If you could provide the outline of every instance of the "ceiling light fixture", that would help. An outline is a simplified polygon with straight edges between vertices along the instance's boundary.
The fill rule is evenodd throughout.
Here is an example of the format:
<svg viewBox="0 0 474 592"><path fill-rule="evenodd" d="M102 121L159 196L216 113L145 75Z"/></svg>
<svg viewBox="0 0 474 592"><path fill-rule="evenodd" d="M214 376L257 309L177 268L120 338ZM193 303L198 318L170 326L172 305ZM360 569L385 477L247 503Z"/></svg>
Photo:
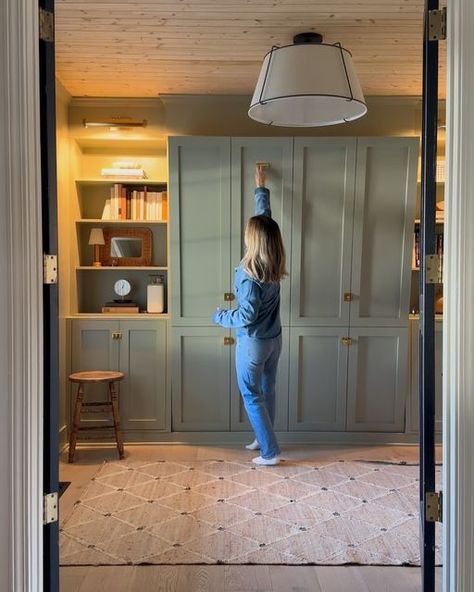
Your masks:
<svg viewBox="0 0 474 592"><path fill-rule="evenodd" d="M364 115L367 111L365 99L353 65L351 53L339 44L322 44L322 35L310 32L296 35L293 39L293 44L281 47L275 46L265 56L248 113L253 120L270 125L297 127L317 127L353 121Z"/></svg>
<svg viewBox="0 0 474 592"><path fill-rule="evenodd" d="M107 127L113 130L128 128L146 127L148 121L125 117L112 117L110 118L96 118L93 120L83 119L83 123L84 127L88 128L97 127Z"/></svg>

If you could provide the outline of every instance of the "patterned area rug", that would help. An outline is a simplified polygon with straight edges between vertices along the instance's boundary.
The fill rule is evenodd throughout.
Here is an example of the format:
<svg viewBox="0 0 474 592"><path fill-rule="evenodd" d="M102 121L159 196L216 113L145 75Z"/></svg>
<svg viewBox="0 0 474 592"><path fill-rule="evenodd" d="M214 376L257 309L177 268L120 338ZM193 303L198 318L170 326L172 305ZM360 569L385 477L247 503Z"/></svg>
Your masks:
<svg viewBox="0 0 474 592"><path fill-rule="evenodd" d="M182 462L157 461L127 462L105 462L61 526L61 565L186 564L307 564L420 565L418 531L418 465L356 461L339 461L321 464L285 461L276 467L254 467L251 463L214 460ZM440 532L437 532L437 565L441 564ZM437 466L437 478L441 477L441 469Z"/></svg>

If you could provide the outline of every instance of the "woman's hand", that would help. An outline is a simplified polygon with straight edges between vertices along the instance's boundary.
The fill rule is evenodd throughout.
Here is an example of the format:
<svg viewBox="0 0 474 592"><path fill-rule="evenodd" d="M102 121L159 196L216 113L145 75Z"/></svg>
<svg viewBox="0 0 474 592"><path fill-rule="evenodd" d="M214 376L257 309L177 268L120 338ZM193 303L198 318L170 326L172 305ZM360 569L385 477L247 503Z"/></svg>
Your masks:
<svg viewBox="0 0 474 592"><path fill-rule="evenodd" d="M256 187L264 187L266 178L265 172L265 168L263 166L259 166L257 165L255 173L255 179Z"/></svg>

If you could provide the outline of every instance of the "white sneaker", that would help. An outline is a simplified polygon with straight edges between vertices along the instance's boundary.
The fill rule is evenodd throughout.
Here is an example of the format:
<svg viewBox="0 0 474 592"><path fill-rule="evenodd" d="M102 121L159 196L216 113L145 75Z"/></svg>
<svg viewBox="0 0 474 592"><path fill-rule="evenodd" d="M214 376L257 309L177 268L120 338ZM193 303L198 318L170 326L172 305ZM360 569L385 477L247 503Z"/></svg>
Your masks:
<svg viewBox="0 0 474 592"><path fill-rule="evenodd" d="M260 456L259 456L252 459L252 463L263 466L273 466L278 465L280 461L280 457L276 456L270 459L265 459Z"/></svg>
<svg viewBox="0 0 474 592"><path fill-rule="evenodd" d="M260 450L260 446L257 440L255 438L254 441L251 443L245 446L246 449L251 451Z"/></svg>

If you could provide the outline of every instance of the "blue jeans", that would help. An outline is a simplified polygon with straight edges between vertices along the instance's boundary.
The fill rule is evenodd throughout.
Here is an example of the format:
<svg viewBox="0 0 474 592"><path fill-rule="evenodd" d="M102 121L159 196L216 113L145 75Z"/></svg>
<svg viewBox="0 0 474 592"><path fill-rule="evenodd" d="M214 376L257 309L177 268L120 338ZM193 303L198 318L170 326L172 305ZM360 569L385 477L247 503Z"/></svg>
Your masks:
<svg viewBox="0 0 474 592"><path fill-rule="evenodd" d="M266 459L270 459L280 454L280 450L278 445L273 427L275 414L275 385L278 362L281 351L282 340L281 335L275 338L261 339L242 336L237 337L236 356L236 370L238 384L249 420L255 433L256 438L260 446L261 456Z"/></svg>

